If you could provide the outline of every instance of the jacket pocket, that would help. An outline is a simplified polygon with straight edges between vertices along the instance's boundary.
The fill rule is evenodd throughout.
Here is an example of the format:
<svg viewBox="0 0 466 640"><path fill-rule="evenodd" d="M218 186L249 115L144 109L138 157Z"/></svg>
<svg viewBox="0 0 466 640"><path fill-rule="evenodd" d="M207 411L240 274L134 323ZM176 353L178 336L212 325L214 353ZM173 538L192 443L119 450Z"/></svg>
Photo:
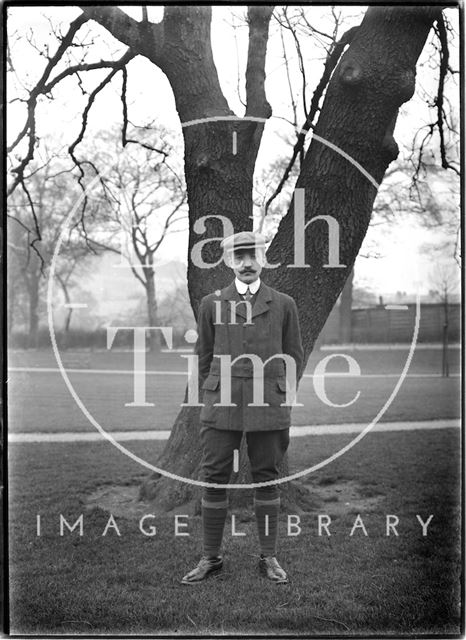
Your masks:
<svg viewBox="0 0 466 640"><path fill-rule="evenodd" d="M205 380L202 385L202 389L205 390L213 391L217 390L217 389L219 385L219 376L217 375L209 375Z"/></svg>

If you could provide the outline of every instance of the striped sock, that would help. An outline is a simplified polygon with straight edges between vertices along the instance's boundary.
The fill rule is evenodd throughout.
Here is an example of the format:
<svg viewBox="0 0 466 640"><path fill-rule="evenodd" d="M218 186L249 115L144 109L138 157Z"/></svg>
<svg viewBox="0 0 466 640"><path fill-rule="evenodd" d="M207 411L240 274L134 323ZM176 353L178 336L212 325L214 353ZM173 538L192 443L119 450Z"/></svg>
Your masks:
<svg viewBox="0 0 466 640"><path fill-rule="evenodd" d="M203 553L205 556L212 557L220 555L224 526L227 514L228 503L227 499L226 490L218 489L205 489L201 504L202 504L203 540Z"/></svg>
<svg viewBox="0 0 466 640"><path fill-rule="evenodd" d="M261 553L266 556L275 556L276 552L278 532L278 519L280 507L280 496L272 497L260 497L256 494L254 501L254 505Z"/></svg>

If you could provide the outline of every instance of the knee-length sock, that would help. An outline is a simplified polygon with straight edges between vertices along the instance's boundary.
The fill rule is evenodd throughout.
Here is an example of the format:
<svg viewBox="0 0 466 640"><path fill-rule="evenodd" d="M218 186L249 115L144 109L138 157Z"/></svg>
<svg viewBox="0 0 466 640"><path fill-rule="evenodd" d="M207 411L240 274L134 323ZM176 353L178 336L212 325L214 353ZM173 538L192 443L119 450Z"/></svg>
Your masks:
<svg viewBox="0 0 466 640"><path fill-rule="evenodd" d="M274 486L275 491L256 490L254 498L254 504L261 554L268 556L276 556L278 530L278 521L280 506L280 498L278 492Z"/></svg>
<svg viewBox="0 0 466 640"><path fill-rule="evenodd" d="M228 504L226 490L220 489L209 489L205 488L203 493L202 502L203 544L203 553L205 556L212 557L220 555L221 550L224 527L227 514Z"/></svg>

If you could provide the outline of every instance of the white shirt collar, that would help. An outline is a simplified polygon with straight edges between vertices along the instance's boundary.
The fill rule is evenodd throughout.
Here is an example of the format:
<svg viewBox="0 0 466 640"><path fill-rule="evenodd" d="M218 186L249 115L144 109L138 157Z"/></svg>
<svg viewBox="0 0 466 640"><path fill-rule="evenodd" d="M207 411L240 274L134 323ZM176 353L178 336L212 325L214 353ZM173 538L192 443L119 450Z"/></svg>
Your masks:
<svg viewBox="0 0 466 640"><path fill-rule="evenodd" d="M260 286L261 282L260 278L249 284L240 281L236 276L235 281L235 285L237 290L240 295L244 295L249 287L250 293L254 294L257 292Z"/></svg>

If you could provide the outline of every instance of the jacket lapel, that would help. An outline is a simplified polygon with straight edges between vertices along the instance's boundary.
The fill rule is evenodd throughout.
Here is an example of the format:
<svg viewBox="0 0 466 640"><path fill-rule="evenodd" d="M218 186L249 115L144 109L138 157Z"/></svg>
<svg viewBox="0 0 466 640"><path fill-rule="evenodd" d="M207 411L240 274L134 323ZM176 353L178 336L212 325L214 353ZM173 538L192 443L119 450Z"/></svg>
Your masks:
<svg viewBox="0 0 466 640"><path fill-rule="evenodd" d="M272 299L270 288L261 281L260 287L257 293L256 298L252 310L252 316L253 318L269 310L269 304Z"/></svg>

